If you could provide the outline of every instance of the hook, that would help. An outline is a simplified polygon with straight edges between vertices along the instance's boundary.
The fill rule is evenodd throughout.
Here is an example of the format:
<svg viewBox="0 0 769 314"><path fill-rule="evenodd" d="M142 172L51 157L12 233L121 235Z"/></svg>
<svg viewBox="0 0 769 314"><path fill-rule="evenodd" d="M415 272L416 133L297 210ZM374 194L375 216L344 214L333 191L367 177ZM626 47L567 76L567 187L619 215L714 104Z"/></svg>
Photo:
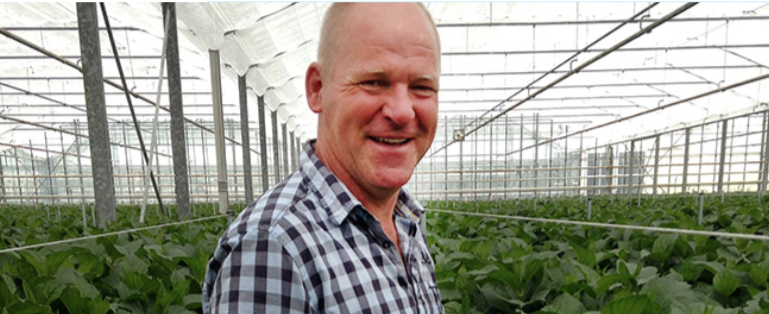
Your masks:
<svg viewBox="0 0 769 314"><path fill-rule="evenodd" d="M643 31L643 19L651 16L648 14L645 15L640 17L639 20L639 29ZM646 34L650 34L651 32L651 30L647 31L645 31Z"/></svg>

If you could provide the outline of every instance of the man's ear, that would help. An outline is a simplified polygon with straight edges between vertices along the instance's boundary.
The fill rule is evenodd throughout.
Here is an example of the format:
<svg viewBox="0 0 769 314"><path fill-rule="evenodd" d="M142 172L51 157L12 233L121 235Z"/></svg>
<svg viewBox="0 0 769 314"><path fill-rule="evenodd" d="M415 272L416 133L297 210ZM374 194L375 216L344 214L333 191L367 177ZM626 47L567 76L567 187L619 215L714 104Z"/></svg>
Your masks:
<svg viewBox="0 0 769 314"><path fill-rule="evenodd" d="M305 82L306 95L309 107L313 112L318 113L322 112L321 99L321 92L323 85L323 77L320 70L320 65L316 62L314 62L308 67L306 75Z"/></svg>

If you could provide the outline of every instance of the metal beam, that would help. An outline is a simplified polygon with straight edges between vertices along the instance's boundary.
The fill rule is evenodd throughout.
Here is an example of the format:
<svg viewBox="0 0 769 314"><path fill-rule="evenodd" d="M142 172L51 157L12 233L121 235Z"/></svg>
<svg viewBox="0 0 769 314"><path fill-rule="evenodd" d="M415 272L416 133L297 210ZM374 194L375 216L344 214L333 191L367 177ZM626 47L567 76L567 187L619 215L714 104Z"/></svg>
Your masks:
<svg viewBox="0 0 769 314"><path fill-rule="evenodd" d="M657 99L662 98L672 98L673 96L662 94L649 94L645 95L619 95L597 96L576 96L572 97L570 96L550 98L538 98L527 100L531 102L548 101L557 101L561 102L570 101L586 100L607 99L624 99L647 98L653 98ZM517 102L525 100L525 98L515 99L517 98L508 98L503 100L497 99L484 99L462 100L443 100L438 103L445 104L477 103L489 102L487 103L498 103ZM493 112L496 109L492 109Z"/></svg>
<svg viewBox="0 0 769 314"><path fill-rule="evenodd" d="M279 150L280 150L278 134L278 127L277 110L271 112L272 139L272 148L274 161L274 165L275 185L281 181L280 166L280 161Z"/></svg>
<svg viewBox="0 0 769 314"><path fill-rule="evenodd" d="M94 207L97 213L97 224L99 228L105 228L108 222L116 221L115 200L109 140L105 102L101 60L100 56L100 39L98 31L98 17L95 3L76 3L78 23L80 48L83 62L83 78L86 94L89 140L94 190Z"/></svg>
<svg viewBox="0 0 769 314"><path fill-rule="evenodd" d="M228 210L228 185L227 178L226 155L225 148L222 109L221 79L219 50L209 50L209 55L213 102L215 143L217 172L219 214L226 214Z"/></svg>
<svg viewBox="0 0 769 314"><path fill-rule="evenodd" d="M689 156L690 150L690 146L691 142L690 140L691 132L691 128L687 128L685 131L685 140L684 155L683 162L684 162L682 179L681 192L685 194L687 189L688 175Z"/></svg>
<svg viewBox="0 0 769 314"><path fill-rule="evenodd" d="M678 82L650 82L628 83L593 84L568 85L554 86L550 89L565 89L588 88L613 87L641 87L651 85L697 85L710 84L702 81L680 81ZM441 88L440 92L456 92L479 91L512 91L527 88L522 86L502 86L498 87L489 87L467 88ZM539 89L544 86L531 86L530 89ZM56 93L49 93L52 95L56 95ZM498 75L496 72L491 75ZM618 69L615 71L620 71L623 69ZM481 76L486 74L477 74ZM725 67L720 67L718 68L722 69ZM671 70L674 68L666 68ZM79 95L82 93L78 93L75 95ZM587 70L582 72L588 72Z"/></svg>
<svg viewBox="0 0 769 314"><path fill-rule="evenodd" d="M767 187L767 183L769 183L769 178L766 176L769 175L769 115L766 113L764 113L764 135L762 139L762 145L764 150L761 156L762 160L761 165L761 195L766 194Z"/></svg>
<svg viewBox="0 0 769 314"><path fill-rule="evenodd" d="M259 137L261 165L261 171L263 193L269 189L268 164L267 155L266 122L265 111L267 110L265 101L264 96L257 95L258 105L259 133Z"/></svg>
<svg viewBox="0 0 769 314"><path fill-rule="evenodd" d="M80 72L84 72L84 69L77 65L76 63L66 59L46 49L31 42L8 31L4 28L0 28L0 34L1 34L21 44L42 54L58 61ZM144 96L129 90L128 93L134 97L154 106L157 106L161 109L167 112L171 112L167 107L160 106L153 101ZM185 117L185 120L201 129L213 134L214 131L191 119ZM102 78L105 83L125 92L125 88L121 85L112 81L113 80ZM224 138L235 144L240 145L242 144L227 137ZM81 59L79 57L74 59Z"/></svg>
<svg viewBox="0 0 769 314"><path fill-rule="evenodd" d="M726 150L727 137L728 127L728 120L724 120L722 123L722 129L720 150L720 154L718 176L718 183L717 188L719 193L723 193L723 184L725 165L725 158L727 153Z"/></svg>
<svg viewBox="0 0 769 314"><path fill-rule="evenodd" d="M247 87L245 74L238 77L240 113L241 142L243 146L242 153L243 162L245 202L247 206L253 202L253 181L251 165L250 139L248 115Z"/></svg>
<svg viewBox="0 0 769 314"><path fill-rule="evenodd" d="M524 26L528 27L535 26L577 25L613 24L625 22L634 24L641 23L651 23L659 21L659 19L641 19L628 21L612 19L610 20L593 20L559 21L514 22L494 22L472 23L437 23L436 26L440 28L455 28L478 27L507 26ZM768 20L769 16L723 16L719 17L690 17L678 18L667 22L674 22L672 23L691 22L728 21Z"/></svg>
<svg viewBox="0 0 769 314"><path fill-rule="evenodd" d="M287 134L287 127L285 123L281 123L282 133L282 141L283 163L283 174L286 178L289 174L289 150L288 148L290 144Z"/></svg>
<svg viewBox="0 0 769 314"><path fill-rule="evenodd" d="M647 26L613 46L603 51L589 60L572 69L566 74L558 78L544 87L531 94L523 100L511 106L467 132L466 134L471 134L496 119L526 102L527 100L532 99L544 92L551 87L557 85L571 76L594 63L618 49L624 46L645 34L649 33L654 29L684 12L695 5L697 3L687 3L678 8L657 21ZM456 141L453 141L432 153L434 154L444 149ZM538 79L529 84L532 85L540 79ZM517 93L510 96L509 98L515 97ZM521 89L518 93L523 92ZM613 30L608 34L603 36L609 35ZM480 117L475 120L480 119Z"/></svg>
<svg viewBox="0 0 769 314"><path fill-rule="evenodd" d="M769 73L762 75L745 80L726 86L693 96L647 110L635 114L611 121L584 129L549 140L554 141L590 131L638 117L647 114L677 105L708 96L748 84L763 80L769 78ZM539 143L540 145L549 143L549 141ZM524 150L532 148L533 146L523 148ZM506 155L517 152L515 151L506 153Z"/></svg>
<svg viewBox="0 0 769 314"><path fill-rule="evenodd" d="M658 174L660 157L659 154L661 143L660 139L660 135L657 135L655 141L655 156L653 174L653 195L655 198L657 194L658 180Z"/></svg>
<svg viewBox="0 0 769 314"><path fill-rule="evenodd" d="M174 176L176 200L178 219L181 221L190 216L190 196L187 165L186 132L183 108L183 98L181 76L179 57L179 45L175 4L173 3L162 3L163 16L169 20L163 22L168 25L167 35L166 52L169 98L169 103L171 119L170 120L170 131L172 148Z"/></svg>
<svg viewBox="0 0 769 314"><path fill-rule="evenodd" d="M460 56L479 55L486 56L501 55L505 56L509 55L530 54L547 54L572 53L580 52L593 53L600 53L604 51L603 49L544 49L542 50L523 50L501 51L485 51L463 52L443 52L442 56ZM731 45L710 45L688 46L668 46L646 47L623 48L614 50L614 52L634 52L657 51L688 50L715 49L755 48L765 48L769 47L769 44L735 44Z"/></svg>

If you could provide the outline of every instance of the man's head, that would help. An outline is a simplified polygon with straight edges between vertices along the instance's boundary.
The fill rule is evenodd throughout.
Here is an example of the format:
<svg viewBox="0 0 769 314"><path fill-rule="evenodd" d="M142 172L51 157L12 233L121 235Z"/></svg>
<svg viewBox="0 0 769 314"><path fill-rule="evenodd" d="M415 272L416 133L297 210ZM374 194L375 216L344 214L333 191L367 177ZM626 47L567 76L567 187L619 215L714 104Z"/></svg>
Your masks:
<svg viewBox="0 0 769 314"><path fill-rule="evenodd" d="M439 79L440 71L440 49L438 36L434 23L422 5L411 3L348 3L332 5L323 24L318 61L308 68L306 80L306 91L310 108L319 115L318 140L315 148L319 158L358 197L380 198L389 197L408 181L417 163L427 151L434 137L437 121Z"/></svg>

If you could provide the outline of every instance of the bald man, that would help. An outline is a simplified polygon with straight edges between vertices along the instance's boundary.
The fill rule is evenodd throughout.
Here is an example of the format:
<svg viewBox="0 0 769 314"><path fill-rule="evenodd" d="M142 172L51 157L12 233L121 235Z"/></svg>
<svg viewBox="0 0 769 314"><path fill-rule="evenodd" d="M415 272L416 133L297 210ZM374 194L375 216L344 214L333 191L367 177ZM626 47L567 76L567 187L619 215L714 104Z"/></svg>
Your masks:
<svg viewBox="0 0 769 314"><path fill-rule="evenodd" d="M305 84L309 108L318 114L318 138L305 143L299 169L244 210L224 234L209 266L203 290L203 313L444 313L435 279L434 267L420 222L424 209L403 187L430 146L436 132L440 67L440 45L437 31L430 15L420 3L336 3L329 8L323 23L317 61L308 67Z"/></svg>

